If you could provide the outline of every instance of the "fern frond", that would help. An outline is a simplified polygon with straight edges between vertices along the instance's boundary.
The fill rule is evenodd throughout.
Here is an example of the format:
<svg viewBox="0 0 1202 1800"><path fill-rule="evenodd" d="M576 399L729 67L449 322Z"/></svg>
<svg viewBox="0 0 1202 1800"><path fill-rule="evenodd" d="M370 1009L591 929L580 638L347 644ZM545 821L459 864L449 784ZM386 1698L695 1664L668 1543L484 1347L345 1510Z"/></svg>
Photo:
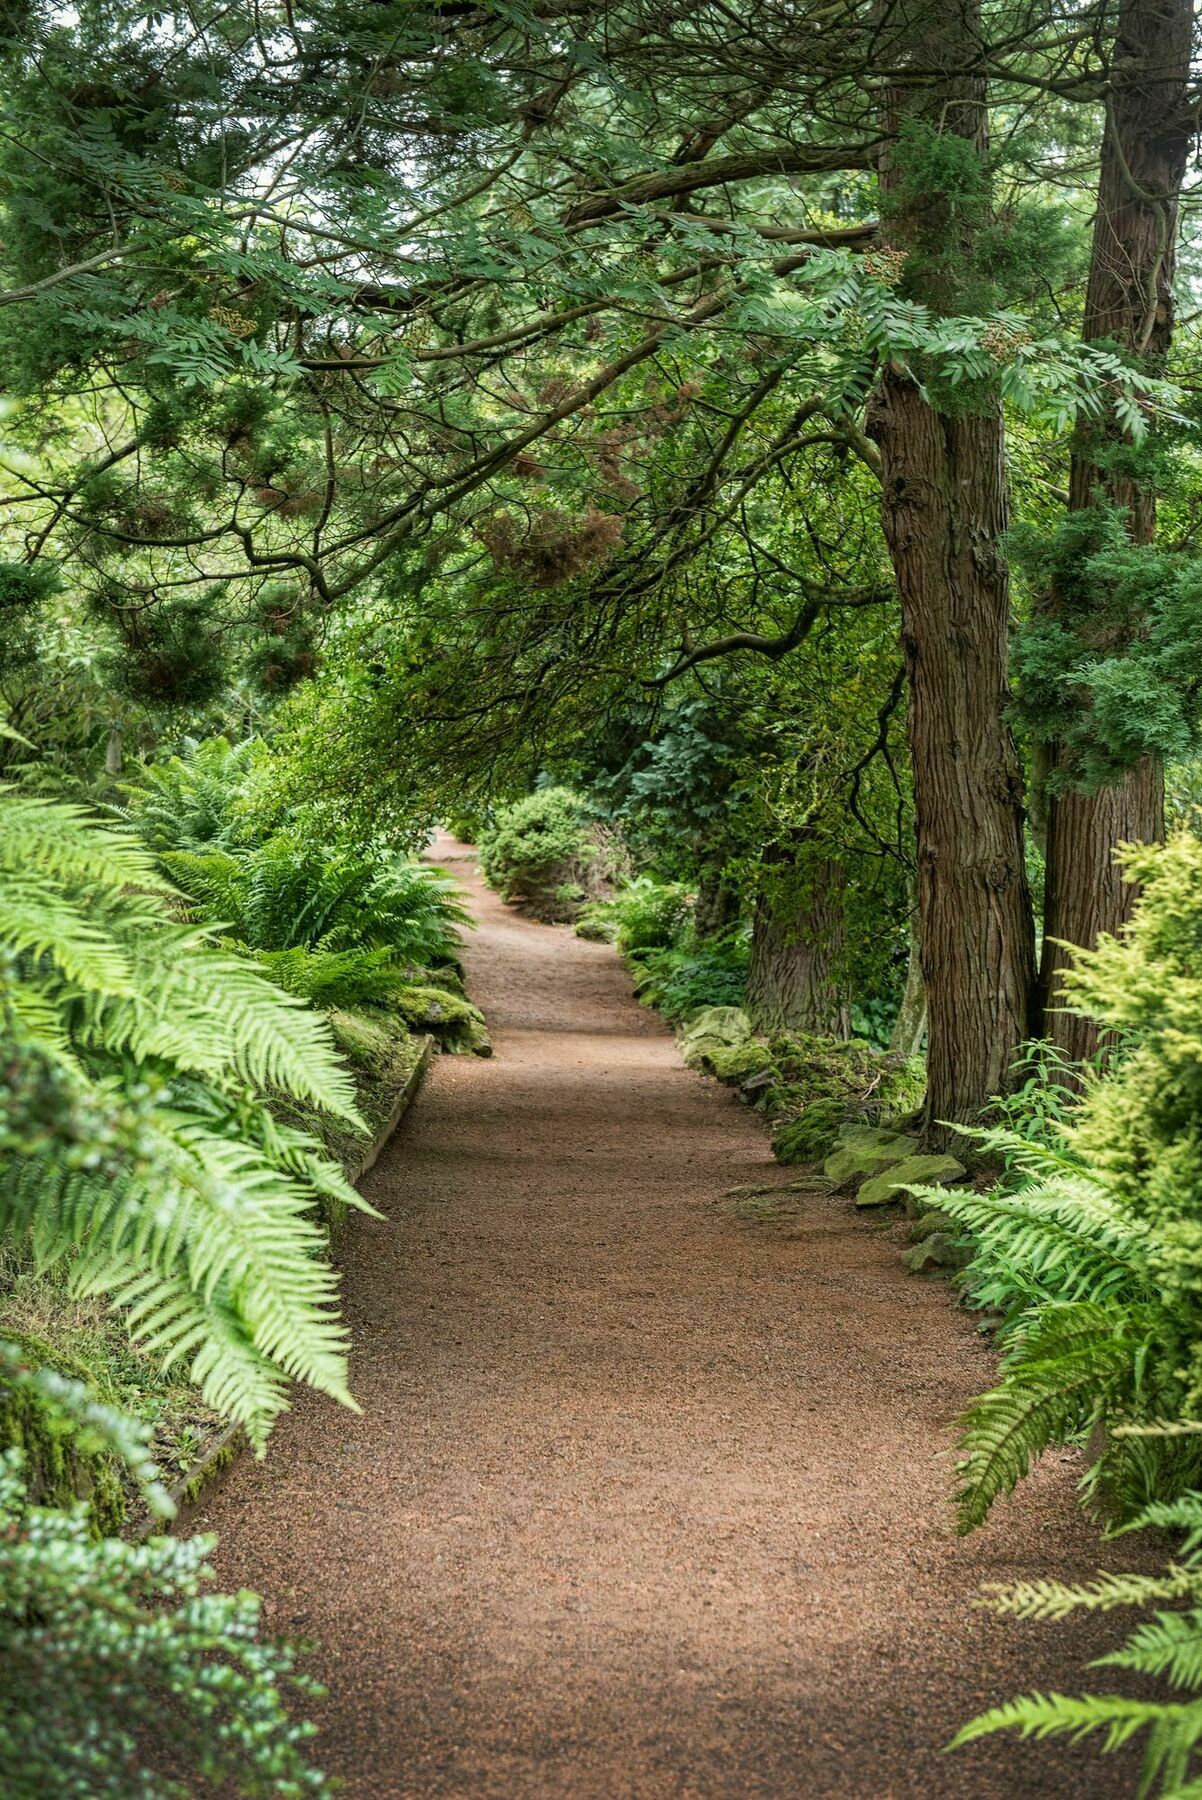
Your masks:
<svg viewBox="0 0 1202 1800"><path fill-rule="evenodd" d="M976 1603L993 1614L1028 1621L1060 1621L1075 1611L1106 1612L1123 1607L1142 1606L1162 1602L1202 1600L1202 1571L1173 1563L1161 1576L1100 1571L1093 1581L1076 1585L1049 1580L986 1585Z"/></svg>
<svg viewBox="0 0 1202 1800"><path fill-rule="evenodd" d="M1104 1735L1103 1752L1116 1752L1145 1729L1155 1735L1145 1763L1141 1793L1149 1792L1149 1783L1158 1774L1182 1764L1202 1736L1202 1701L1179 1703L1146 1702L1116 1695L1080 1696L1033 1692L990 1710L967 1722L955 1735L948 1747L957 1748L998 1731L1015 1731L1023 1738L1043 1740L1056 1735L1068 1736L1075 1742L1100 1731Z"/></svg>
<svg viewBox="0 0 1202 1800"><path fill-rule="evenodd" d="M1097 1659L1092 1666L1122 1668L1164 1679L1173 1687L1202 1688L1202 1609L1194 1607L1181 1612L1159 1612L1136 1628L1120 1648ZM1197 1592L1202 1590L1202 1578L1200 1574Z"/></svg>
<svg viewBox="0 0 1202 1800"><path fill-rule="evenodd" d="M973 1235L976 1255L967 1275L970 1285L1000 1275L1018 1293L1038 1293L1064 1300L1106 1301L1118 1294L1149 1288L1145 1258L1145 1239L1134 1222L1109 1201L1103 1189L1078 1170L1012 1193L994 1191L982 1194L952 1190L923 1190L930 1200Z"/></svg>
<svg viewBox="0 0 1202 1800"><path fill-rule="evenodd" d="M1063 1442L1098 1416L1112 1392L1127 1393L1158 1321L1151 1309L1116 1312L1092 1302L1081 1301L1049 1306L1021 1339L1008 1360L1001 1384L978 1398L960 1420L961 1439L966 1455L961 1467L962 1485L957 1498L962 1532L981 1524L997 1496L1012 1491L1034 1460L1052 1444Z"/></svg>
<svg viewBox="0 0 1202 1800"><path fill-rule="evenodd" d="M169 1361L193 1353L192 1372L214 1404L232 1412L255 1434L264 1434L281 1401L281 1371L351 1405L346 1383L346 1336L334 1306L338 1277L324 1259L325 1239L302 1189L268 1162L257 1147L197 1123L193 1116L160 1109L139 1127L139 1159L92 1170L30 1160L9 1166L0 1185L0 1224L11 1239L28 1241L41 1268L63 1263L74 1292L107 1295L130 1314L131 1333Z"/></svg>
<svg viewBox="0 0 1202 1800"><path fill-rule="evenodd" d="M133 834L104 825L79 804L22 795L9 785L0 785L0 867L4 886L14 873L36 869L42 878L69 885L81 884L116 891L128 886L163 893L171 892L150 852Z"/></svg>
<svg viewBox="0 0 1202 1800"><path fill-rule="evenodd" d="M128 1051L141 1060L162 1057L181 1069L217 1079L233 1071L262 1090L280 1089L360 1127L351 1076L337 1055L328 1023L296 998L277 990L251 962L210 948L203 928L166 925L130 946L135 991L127 997L87 996L80 1003L80 1033L83 1041L112 1053Z"/></svg>
<svg viewBox="0 0 1202 1800"><path fill-rule="evenodd" d="M37 961L45 958L55 963L69 981L103 994L130 995L135 991L128 953L94 918L86 917L70 898L28 877L9 877L0 900L0 949L13 956L23 955Z"/></svg>

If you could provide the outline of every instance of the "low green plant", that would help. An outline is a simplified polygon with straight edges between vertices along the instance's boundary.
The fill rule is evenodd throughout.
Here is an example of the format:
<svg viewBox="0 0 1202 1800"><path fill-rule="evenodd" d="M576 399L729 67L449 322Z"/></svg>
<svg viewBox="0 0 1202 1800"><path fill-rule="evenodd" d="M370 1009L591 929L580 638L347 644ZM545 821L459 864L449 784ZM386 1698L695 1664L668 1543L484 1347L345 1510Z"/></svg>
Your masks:
<svg viewBox="0 0 1202 1800"><path fill-rule="evenodd" d="M1112 1694L1030 1693L988 1710L965 1724L951 1741L953 1749L1000 1731L1012 1731L1025 1738L1102 1736L1102 1753L1116 1752L1141 1736L1145 1743L1138 1788L1141 1800L1156 1793L1166 1800L1197 1800L1202 1791L1199 1747L1202 1743L1202 1493L1190 1490L1172 1501L1150 1504L1130 1522L1129 1530L1150 1528L1181 1535L1181 1546L1163 1574L1101 1573L1091 1582L1074 1586L1046 1580L988 1587L980 1603L999 1616L1028 1621L1058 1622L1078 1610L1107 1613L1130 1607L1146 1614L1119 1647L1097 1659L1090 1667L1120 1670L1163 1683L1185 1697L1164 1699Z"/></svg>
<svg viewBox="0 0 1202 1800"><path fill-rule="evenodd" d="M135 826L140 836L156 850L201 850L240 841L249 835L249 823L240 802L252 768L265 749L260 739L250 738L236 744L222 736L201 740L186 738L181 753L140 767L136 777L120 784L126 803L125 817Z"/></svg>
<svg viewBox="0 0 1202 1800"><path fill-rule="evenodd" d="M652 948L631 954L636 996L644 1003L656 1007L672 1024L680 1021L699 1008L716 1005L738 1006L742 1002L749 961L749 933L742 927L700 944Z"/></svg>
<svg viewBox="0 0 1202 1800"><path fill-rule="evenodd" d="M257 1800L319 1800L331 1790L306 1753L313 1727L292 1717L287 1700L320 1691L298 1670L296 1649L262 1637L260 1604L255 1594L211 1592L213 1537L153 1537L140 1544L96 1535L95 1520L82 1502L66 1508L39 1505L29 1496L20 1451L0 1453L0 1763L6 1800L185 1800L200 1784ZM77 1455L124 1463L154 1516L171 1512L148 1454L146 1429L94 1401L82 1385L27 1366L11 1348L0 1344L0 1386L35 1395L39 1404L57 1415L64 1436L73 1434Z"/></svg>
<svg viewBox="0 0 1202 1800"><path fill-rule="evenodd" d="M161 858L169 874L209 919L217 921L252 951L387 949L396 963L426 968L455 959L454 929L470 923L453 878L399 855L310 841L302 835L283 831L256 845L203 852L165 851Z"/></svg>
<svg viewBox="0 0 1202 1800"><path fill-rule="evenodd" d="M44 1268L57 1267L72 1293L105 1295L122 1311L131 1334L164 1363L185 1363L212 1406L242 1423L260 1444L295 1377L348 1403L345 1336L335 1309L336 1282L315 1208L323 1198L364 1205L311 1134L273 1118L269 1102L276 1093L358 1128L353 1087L323 1020L271 985L253 963L215 948L205 930L175 917L171 894L144 845L71 805L30 798L9 789L0 808L0 1023L3 1112L0 1128L0 1235Z"/></svg>
<svg viewBox="0 0 1202 1800"><path fill-rule="evenodd" d="M693 896L688 888L678 883L663 883L643 874L628 882L611 898L594 902L583 909L577 928L580 935L605 937L624 954L630 955L653 949L674 948L682 942L690 921Z"/></svg>

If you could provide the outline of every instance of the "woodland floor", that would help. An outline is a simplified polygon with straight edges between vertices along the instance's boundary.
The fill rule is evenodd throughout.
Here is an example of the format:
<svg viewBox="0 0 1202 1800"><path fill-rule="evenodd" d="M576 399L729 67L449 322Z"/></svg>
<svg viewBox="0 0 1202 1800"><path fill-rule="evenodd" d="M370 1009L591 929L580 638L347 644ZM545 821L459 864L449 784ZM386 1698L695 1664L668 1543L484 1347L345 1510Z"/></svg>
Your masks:
<svg viewBox="0 0 1202 1800"><path fill-rule="evenodd" d="M353 1800L890 1800L1130 1794L1131 1763L1075 1749L993 1742L949 1757L940 1750L960 1720L1024 1687L1075 1687L1080 1663L1116 1641L1115 1622L1019 1627L974 1612L969 1598L984 1580L1088 1574L1107 1553L1073 1507L1080 1462L1052 1461L972 1539L951 1532L948 1420L991 1376L991 1355L946 1287L902 1272L898 1234L872 1225L845 1200L814 1195L774 1226L740 1220L722 1194L733 1185L777 1178L763 1127L718 1086L684 1069L665 1026L631 1001L627 976L611 949L517 917L477 881L471 853L443 839L435 854L467 882L479 927L465 946L471 993L489 1017L496 1059L438 1059L417 1106L365 1185L387 1221L356 1220L341 1242L360 1417L308 1398L277 1429L266 1464L242 1460L196 1521L222 1533L221 1575L264 1592L273 1628L317 1639L319 1756Z"/></svg>

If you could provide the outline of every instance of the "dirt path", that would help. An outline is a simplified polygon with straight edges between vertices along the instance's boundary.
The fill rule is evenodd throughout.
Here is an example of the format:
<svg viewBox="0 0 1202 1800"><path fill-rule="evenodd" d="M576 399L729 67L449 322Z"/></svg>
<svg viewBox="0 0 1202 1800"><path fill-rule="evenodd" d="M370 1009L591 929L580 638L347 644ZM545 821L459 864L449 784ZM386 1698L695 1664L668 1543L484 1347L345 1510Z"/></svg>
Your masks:
<svg viewBox="0 0 1202 1800"><path fill-rule="evenodd" d="M774 1174L763 1129L720 1088L683 1069L667 1031L630 1001L628 980L611 950L517 918L476 882L468 854L446 843L439 852L470 885L480 928L466 946L471 988L495 1032L495 1060L444 1059L367 1189L388 1223L357 1222L342 1245L361 1419L308 1398L278 1428L267 1464L240 1463L199 1520L223 1533L222 1575L266 1594L272 1626L319 1640L321 1754L352 1800L878 1800L1129 1794L1131 1781L1084 1750L1038 1751L1000 1743L948 1758L938 1748L963 1717L1026 1686L1074 1685L1076 1663L1113 1640L1110 1627L1013 1627L972 1612L968 1598L982 1579L1089 1572L1101 1553L1070 1501L1078 1467L1053 1465L967 1543L949 1533L947 1421L990 1374L989 1355L940 1283L924 1284L900 1270L896 1236L873 1228L844 1201L814 1198L785 1229L749 1225L732 1216L722 1190Z"/></svg>

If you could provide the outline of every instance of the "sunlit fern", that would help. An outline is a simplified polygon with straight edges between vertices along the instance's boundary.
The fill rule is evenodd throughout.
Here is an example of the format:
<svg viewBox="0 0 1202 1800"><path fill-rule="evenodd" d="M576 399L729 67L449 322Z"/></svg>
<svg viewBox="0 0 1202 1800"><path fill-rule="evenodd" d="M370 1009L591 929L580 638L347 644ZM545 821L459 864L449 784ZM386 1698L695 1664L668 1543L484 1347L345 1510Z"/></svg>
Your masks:
<svg viewBox="0 0 1202 1800"><path fill-rule="evenodd" d="M1160 1575L1102 1572L1091 1582L1075 1585L1048 1580L990 1587L980 1603L1000 1615L1023 1620L1060 1621L1077 1610L1106 1613L1121 1608L1146 1608L1151 1616L1138 1623L1118 1648L1095 1660L1091 1667L1118 1669L1162 1682L1185 1695L1178 1699L1137 1699L1115 1694L1072 1695L1036 1692L1015 1698L972 1719L955 1735L953 1749L997 1731L1013 1731L1028 1739L1100 1737L1103 1752L1114 1752L1138 1737L1145 1741L1138 1793L1141 1798L1157 1794L1165 1800L1196 1800L1202 1793L1198 1748L1202 1740L1202 1696L1202 1649L1202 1494L1193 1491L1147 1508L1127 1529L1152 1527L1186 1534L1179 1558Z"/></svg>
<svg viewBox="0 0 1202 1800"><path fill-rule="evenodd" d="M31 1249L41 1266L58 1265L76 1291L106 1293L124 1312L133 1336L167 1361L185 1361L210 1400L262 1440L294 1377L348 1401L345 1341L315 1202L323 1194L362 1204L314 1138L272 1119L266 1101L275 1090L357 1126L353 1087L323 1019L274 987L254 964L211 945L201 927L179 923L153 856L137 840L68 804L30 798L0 789L0 1020L8 1094L0 1142L0 1234Z"/></svg>

